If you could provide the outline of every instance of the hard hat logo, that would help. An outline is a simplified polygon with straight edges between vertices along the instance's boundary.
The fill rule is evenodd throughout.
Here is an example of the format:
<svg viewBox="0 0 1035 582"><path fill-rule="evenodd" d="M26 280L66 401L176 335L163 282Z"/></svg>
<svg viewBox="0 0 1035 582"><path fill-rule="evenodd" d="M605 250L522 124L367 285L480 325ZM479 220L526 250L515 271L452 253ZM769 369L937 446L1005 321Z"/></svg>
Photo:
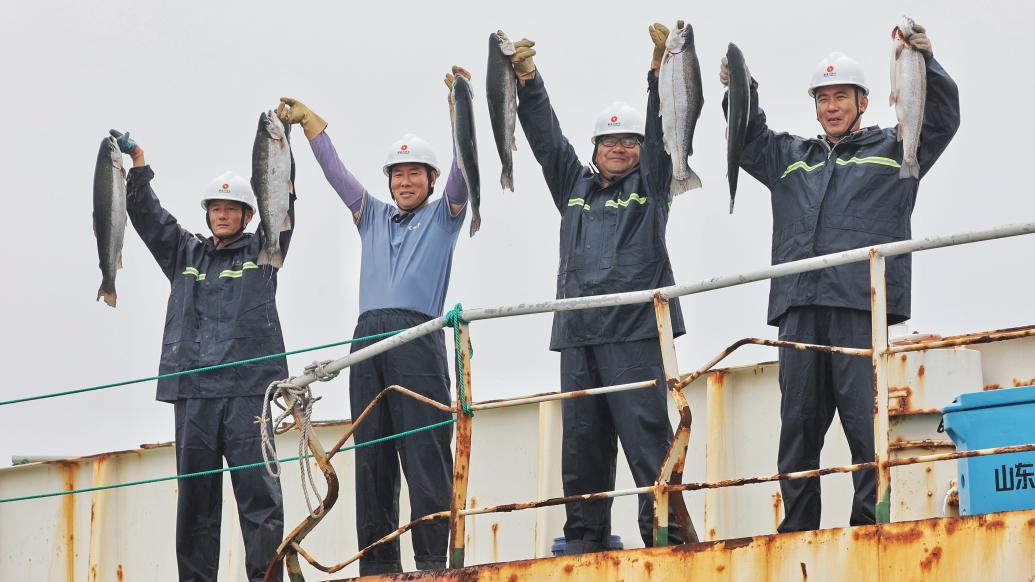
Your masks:
<svg viewBox="0 0 1035 582"><path fill-rule="evenodd" d="M230 186L228 183L224 183L222 186L222 189L225 190L229 190Z"/></svg>
<svg viewBox="0 0 1035 582"><path fill-rule="evenodd" d="M406 152L407 150L408 152L408 145L405 144L400 147L400 151Z"/></svg>
<svg viewBox="0 0 1035 582"><path fill-rule="evenodd" d="M614 123L618 121L618 117L613 115L610 119L611 122Z"/></svg>
<svg viewBox="0 0 1035 582"><path fill-rule="evenodd" d="M830 73L834 71L834 67L832 65L828 65L825 72Z"/></svg>

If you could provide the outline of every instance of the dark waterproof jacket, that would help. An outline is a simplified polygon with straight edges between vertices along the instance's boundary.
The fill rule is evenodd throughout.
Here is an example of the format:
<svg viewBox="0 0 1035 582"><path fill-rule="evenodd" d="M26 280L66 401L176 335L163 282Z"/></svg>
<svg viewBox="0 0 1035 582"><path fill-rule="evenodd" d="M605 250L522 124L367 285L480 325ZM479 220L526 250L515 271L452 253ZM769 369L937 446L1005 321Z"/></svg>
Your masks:
<svg viewBox="0 0 1035 582"><path fill-rule="evenodd" d="M557 299L659 288L675 284L666 244L666 227L672 197L669 192L671 162L663 147L656 76L649 73L646 137L641 147L640 165L608 187L602 187L597 173L580 162L574 148L563 135L539 73L518 90L518 113L525 135L542 170L555 204L562 217L560 231L560 253L557 286ZM554 350L601 344L633 341L657 337L657 327L652 304L641 304L555 313L550 348ZM674 334L681 335L685 332L679 300L671 300L671 311Z"/></svg>
<svg viewBox="0 0 1035 582"><path fill-rule="evenodd" d="M186 230L163 208L149 184L154 175L149 166L131 169L128 178L128 215L135 229L171 283L159 370L163 374L284 352L284 343L276 305L277 269L257 266L257 258L263 243L263 235L246 233L242 238L217 250L210 239ZM214 398L263 395L270 382L289 377L286 359L282 357L249 364L159 380L156 399L169 402L187 398ZM293 229L281 234L280 248L286 253ZM292 193L289 215L294 224L294 197Z"/></svg>
<svg viewBox="0 0 1035 582"><path fill-rule="evenodd" d="M772 259L773 265L831 253L911 238L911 217L920 180L899 178L900 163L903 158L903 143L897 140L897 128L864 127L831 146L823 136L809 139L770 130L757 98L757 83L751 82L752 109L741 167L770 189L773 218ZM869 264L861 262L771 280L768 323L775 326L790 307L816 305L871 310ZM921 178L930 170L958 129L960 122L959 93L955 83L934 59L927 59L927 97L918 154ZM897 323L910 318L911 256L903 255L886 258L887 306L889 323Z"/></svg>

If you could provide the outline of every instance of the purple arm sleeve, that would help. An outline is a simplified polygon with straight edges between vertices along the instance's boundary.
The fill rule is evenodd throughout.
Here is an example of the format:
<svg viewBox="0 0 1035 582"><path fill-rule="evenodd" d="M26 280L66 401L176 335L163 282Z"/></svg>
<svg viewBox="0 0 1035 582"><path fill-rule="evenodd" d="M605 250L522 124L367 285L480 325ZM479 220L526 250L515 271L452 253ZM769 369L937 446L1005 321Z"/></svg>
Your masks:
<svg viewBox="0 0 1035 582"><path fill-rule="evenodd" d="M467 185L462 173L459 168L455 152L447 182L445 186L445 195L449 203L453 205L461 205L466 204L468 197L468 192Z"/></svg>
<svg viewBox="0 0 1035 582"><path fill-rule="evenodd" d="M365 191L363 187L358 181L345 167L337 153L331 140L326 131L319 134L316 138L310 141L311 148L327 180L353 214L361 212L362 204Z"/></svg>

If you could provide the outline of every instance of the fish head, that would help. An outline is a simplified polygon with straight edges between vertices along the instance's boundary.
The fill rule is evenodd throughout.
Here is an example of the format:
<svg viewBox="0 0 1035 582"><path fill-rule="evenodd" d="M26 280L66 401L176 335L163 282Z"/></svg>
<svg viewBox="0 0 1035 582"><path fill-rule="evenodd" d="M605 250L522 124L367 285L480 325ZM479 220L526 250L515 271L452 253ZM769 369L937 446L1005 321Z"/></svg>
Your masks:
<svg viewBox="0 0 1035 582"><path fill-rule="evenodd" d="M502 31L498 31L490 35L490 43L495 43L495 45L502 54L508 56L514 55L516 51L513 41L507 37L507 35Z"/></svg>
<svg viewBox="0 0 1035 582"><path fill-rule="evenodd" d="M108 136L106 140L108 150L112 165L115 169L122 170L123 168L123 157L115 138Z"/></svg>
<svg viewBox="0 0 1035 582"><path fill-rule="evenodd" d="M268 111L260 114L260 126L270 139L278 141L286 140L286 131L284 125L273 111Z"/></svg>
<svg viewBox="0 0 1035 582"><path fill-rule="evenodd" d="M681 53L688 48L692 47L694 43L693 32L691 25L688 22L682 29L674 28L670 31L666 44L666 48L668 52L675 54Z"/></svg>
<svg viewBox="0 0 1035 582"><path fill-rule="evenodd" d="M452 89L452 95L463 95L473 99L473 90L468 79L462 75L457 74L455 77Z"/></svg>
<svg viewBox="0 0 1035 582"><path fill-rule="evenodd" d="M916 26L915 21L907 16L903 15L899 25L895 28L898 28L903 40L907 39L916 32L915 28Z"/></svg>

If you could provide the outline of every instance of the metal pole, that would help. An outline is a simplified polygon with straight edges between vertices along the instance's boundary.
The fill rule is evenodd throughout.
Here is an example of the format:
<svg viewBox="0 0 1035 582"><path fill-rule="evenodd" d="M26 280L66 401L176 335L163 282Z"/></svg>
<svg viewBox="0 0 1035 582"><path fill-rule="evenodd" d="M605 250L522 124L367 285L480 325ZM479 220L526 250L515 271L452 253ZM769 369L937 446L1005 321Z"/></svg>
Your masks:
<svg viewBox="0 0 1035 582"><path fill-rule="evenodd" d="M680 522L684 542L697 541L697 537L681 494L677 493L674 498L665 486L681 482L691 430L692 416L687 400L677 386L679 379L679 373L671 321L669 302L658 294L654 298L654 303L662 363L668 389L678 409L680 421L655 483L654 496L654 516L653 539L654 547L668 545L669 531L669 505Z"/></svg>
<svg viewBox="0 0 1035 582"><path fill-rule="evenodd" d="M585 389L568 392L559 392L523 397L478 403L471 406L474 411L509 407L537 403L589 396L599 395L637 389L654 387L658 384L656 380L644 381L591 389Z"/></svg>
<svg viewBox="0 0 1035 582"><path fill-rule="evenodd" d="M870 255L871 300L871 336L874 406L873 424L875 457L877 463L876 482L876 520L878 524L890 522L890 498L891 492L890 469L887 465L889 454L889 429L888 360L890 356L885 353L888 347L885 258L872 249Z"/></svg>
<svg viewBox="0 0 1035 582"><path fill-rule="evenodd" d="M450 510L450 568L459 568L464 566L465 540L465 518L462 512L466 507L468 488L472 433L472 417L464 412L465 405L470 405L472 396L471 373L470 333L468 324L464 323L460 325L459 340L460 360L463 368L456 370L457 406L457 415L453 481L452 490L452 502ZM461 381L466 389L461 391Z"/></svg>

